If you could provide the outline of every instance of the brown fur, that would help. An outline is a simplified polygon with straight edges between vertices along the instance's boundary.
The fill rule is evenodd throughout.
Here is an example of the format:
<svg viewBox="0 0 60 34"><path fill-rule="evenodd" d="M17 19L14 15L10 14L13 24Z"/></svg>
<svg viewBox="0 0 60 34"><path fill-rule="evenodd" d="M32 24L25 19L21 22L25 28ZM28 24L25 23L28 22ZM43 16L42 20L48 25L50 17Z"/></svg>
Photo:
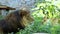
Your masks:
<svg viewBox="0 0 60 34"><path fill-rule="evenodd" d="M26 27L24 26L28 26L26 25L30 23L34 20L33 19L30 15L30 12L25 10L18 10L16 11L15 11L7 15L4 19L0 20L0 34L7 34L13 32L15 33L19 31L19 30L20 29L24 29ZM18 28L19 28L19 29L18 29Z"/></svg>

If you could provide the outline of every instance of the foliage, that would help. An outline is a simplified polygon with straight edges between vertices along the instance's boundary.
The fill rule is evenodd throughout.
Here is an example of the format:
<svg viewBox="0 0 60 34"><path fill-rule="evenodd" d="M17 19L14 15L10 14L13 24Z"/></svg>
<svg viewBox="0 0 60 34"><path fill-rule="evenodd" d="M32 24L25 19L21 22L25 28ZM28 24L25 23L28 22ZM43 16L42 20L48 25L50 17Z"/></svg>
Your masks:
<svg viewBox="0 0 60 34"><path fill-rule="evenodd" d="M4 16L0 15L0 20L4 18Z"/></svg>
<svg viewBox="0 0 60 34"><path fill-rule="evenodd" d="M49 2L45 2L47 1L43 2L39 3L39 2L35 4L36 6L37 7L32 9L34 12L32 14L34 18L34 23L31 25L27 27L23 30L19 30L21 31L18 33L22 34L26 34L39 33L45 33L56 34L60 34L60 26L59 28L60 24L59 25L60 21L60 14L59 16L60 12L59 8L56 4L55 6L52 2L54 1Z"/></svg>

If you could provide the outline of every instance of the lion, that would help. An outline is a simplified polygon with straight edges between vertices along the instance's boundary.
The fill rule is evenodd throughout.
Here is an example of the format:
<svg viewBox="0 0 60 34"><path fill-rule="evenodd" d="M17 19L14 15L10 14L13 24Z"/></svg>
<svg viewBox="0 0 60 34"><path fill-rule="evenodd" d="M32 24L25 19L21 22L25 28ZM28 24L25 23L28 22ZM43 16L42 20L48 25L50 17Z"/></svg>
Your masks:
<svg viewBox="0 0 60 34"><path fill-rule="evenodd" d="M4 19L0 20L0 34L7 34L13 32L15 33L22 29L24 29L27 25L32 23L33 20L34 22L34 20L31 15L29 10L25 10L19 9L21 10L17 10L8 14L5 18L4 16Z"/></svg>

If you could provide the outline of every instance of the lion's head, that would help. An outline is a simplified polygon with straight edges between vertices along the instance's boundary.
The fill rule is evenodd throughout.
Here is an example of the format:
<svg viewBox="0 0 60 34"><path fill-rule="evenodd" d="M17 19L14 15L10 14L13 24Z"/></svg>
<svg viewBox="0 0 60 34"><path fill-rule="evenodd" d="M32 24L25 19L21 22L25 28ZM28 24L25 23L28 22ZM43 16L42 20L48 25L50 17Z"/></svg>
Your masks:
<svg viewBox="0 0 60 34"><path fill-rule="evenodd" d="M9 22L15 24L13 25L17 26L17 24L19 24L23 26L24 27L31 23L32 23L33 19L29 10L23 9L19 9L21 10L17 10L13 12L11 12L11 13L7 15L5 19ZM18 22L20 23L17 23Z"/></svg>
<svg viewBox="0 0 60 34"><path fill-rule="evenodd" d="M23 10L19 10L22 12L20 12L20 16L22 16L22 19L21 24L25 26L26 26L31 23L32 23L33 19L30 13L30 11Z"/></svg>

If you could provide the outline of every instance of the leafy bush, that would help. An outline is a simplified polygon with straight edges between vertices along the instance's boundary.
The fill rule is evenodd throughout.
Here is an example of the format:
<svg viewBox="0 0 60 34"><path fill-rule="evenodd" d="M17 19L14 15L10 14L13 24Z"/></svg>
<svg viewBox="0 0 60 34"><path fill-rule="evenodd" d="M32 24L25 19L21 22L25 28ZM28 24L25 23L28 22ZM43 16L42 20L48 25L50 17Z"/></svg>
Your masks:
<svg viewBox="0 0 60 34"><path fill-rule="evenodd" d="M31 9L35 11L32 13L32 14L34 18L34 23L31 25L25 28L25 30L20 30L20 32L18 33L22 34L26 34L39 33L45 33L56 34L60 34L60 26L59 28L60 24L59 25L60 21L60 14L59 16L60 12L60 11L57 5L52 4L52 2L48 2L44 1L46 2L38 3L36 4L36 8Z"/></svg>

